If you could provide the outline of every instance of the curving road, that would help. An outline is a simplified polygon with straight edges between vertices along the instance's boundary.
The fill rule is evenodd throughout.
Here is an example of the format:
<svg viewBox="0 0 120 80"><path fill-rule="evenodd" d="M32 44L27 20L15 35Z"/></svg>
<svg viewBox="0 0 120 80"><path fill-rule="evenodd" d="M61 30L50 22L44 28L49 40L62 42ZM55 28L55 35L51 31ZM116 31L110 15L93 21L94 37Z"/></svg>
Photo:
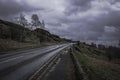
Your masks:
<svg viewBox="0 0 120 80"><path fill-rule="evenodd" d="M4 55L0 55L0 80L26 80L28 78L36 71L41 67L53 56L57 54L62 50L71 45L72 44L60 44L62 45L47 46L49 47L40 48L29 50L19 52L15 52L10 54Z"/></svg>

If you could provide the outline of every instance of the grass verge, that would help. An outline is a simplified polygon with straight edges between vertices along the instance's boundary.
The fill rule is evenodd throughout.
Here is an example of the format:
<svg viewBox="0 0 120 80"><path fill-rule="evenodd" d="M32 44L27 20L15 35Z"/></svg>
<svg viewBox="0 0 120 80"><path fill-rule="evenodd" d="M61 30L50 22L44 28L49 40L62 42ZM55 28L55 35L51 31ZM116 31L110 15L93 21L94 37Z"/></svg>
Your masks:
<svg viewBox="0 0 120 80"><path fill-rule="evenodd" d="M57 44L59 43L45 42L36 44L38 43L31 43L19 42L15 41L8 39L10 40L6 39L0 39L0 54L4 54L5 52L12 51L19 51L29 49L37 48L45 46L49 46L52 45Z"/></svg>
<svg viewBox="0 0 120 80"><path fill-rule="evenodd" d="M76 51L75 54L78 59L79 63L81 64L83 69L90 80L120 80L120 65L108 62L104 60L98 59L90 56L86 54L82 54L82 53Z"/></svg>

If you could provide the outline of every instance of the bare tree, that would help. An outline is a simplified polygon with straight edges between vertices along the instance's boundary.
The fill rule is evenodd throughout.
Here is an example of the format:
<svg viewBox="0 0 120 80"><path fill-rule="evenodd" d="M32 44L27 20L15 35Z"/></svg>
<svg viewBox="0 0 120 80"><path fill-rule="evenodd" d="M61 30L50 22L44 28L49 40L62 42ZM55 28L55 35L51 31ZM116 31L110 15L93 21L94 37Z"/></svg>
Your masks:
<svg viewBox="0 0 120 80"><path fill-rule="evenodd" d="M26 19L25 16L26 15L20 14L19 20L19 24L23 26L27 26L27 24L28 24Z"/></svg>
<svg viewBox="0 0 120 80"><path fill-rule="evenodd" d="M26 17L25 19L25 15L21 14L20 15L19 20L19 24L25 27L29 25L28 24ZM26 36L26 29L24 27L23 32L21 36L21 41L23 41Z"/></svg>
<svg viewBox="0 0 120 80"><path fill-rule="evenodd" d="M44 29L45 29L45 24L43 19L42 21L41 28Z"/></svg>
<svg viewBox="0 0 120 80"><path fill-rule="evenodd" d="M35 26L36 28L41 25L41 21L40 23L39 18L37 14L33 14L31 18L32 20L31 24L32 22L32 26Z"/></svg>

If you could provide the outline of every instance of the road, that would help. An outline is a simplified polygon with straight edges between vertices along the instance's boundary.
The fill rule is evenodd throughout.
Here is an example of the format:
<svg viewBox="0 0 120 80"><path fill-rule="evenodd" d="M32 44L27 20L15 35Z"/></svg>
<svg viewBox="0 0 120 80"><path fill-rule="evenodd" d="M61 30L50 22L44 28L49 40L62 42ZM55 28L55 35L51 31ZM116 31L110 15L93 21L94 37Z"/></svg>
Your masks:
<svg viewBox="0 0 120 80"><path fill-rule="evenodd" d="M21 52L16 52L10 55L9 54L7 55L0 55L0 80L25 80L27 79L35 72L41 67L53 56L57 55L58 53L59 52L67 47L71 45L72 44L63 44L59 45L49 46L47 47L34 49L29 51L29 50Z"/></svg>
<svg viewBox="0 0 120 80"><path fill-rule="evenodd" d="M35 80L80 80L78 79L77 79L76 75L76 71L75 66L72 59L70 54L69 51L69 47L60 52L61 53L57 58L53 65L47 69L45 74L41 77L40 76Z"/></svg>

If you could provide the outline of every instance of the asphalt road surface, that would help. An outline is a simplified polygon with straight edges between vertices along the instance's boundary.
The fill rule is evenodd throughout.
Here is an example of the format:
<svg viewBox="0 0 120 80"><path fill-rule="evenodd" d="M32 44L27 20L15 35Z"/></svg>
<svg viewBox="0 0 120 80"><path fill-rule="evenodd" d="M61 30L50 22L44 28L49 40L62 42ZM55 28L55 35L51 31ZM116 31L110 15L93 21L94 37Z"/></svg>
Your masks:
<svg viewBox="0 0 120 80"><path fill-rule="evenodd" d="M19 52L15 52L8 54L4 55L0 55L0 80L25 80L27 79L35 72L41 67L53 56L57 54L62 50L71 45L72 44L60 44L62 45L47 46L49 47L40 48L29 50Z"/></svg>
<svg viewBox="0 0 120 80"><path fill-rule="evenodd" d="M59 52L61 53L60 56L59 55L56 61L53 66L48 69L46 74L40 79L39 78L36 80L78 80L76 76L75 67L69 52L69 47L68 49L64 49L66 50Z"/></svg>

